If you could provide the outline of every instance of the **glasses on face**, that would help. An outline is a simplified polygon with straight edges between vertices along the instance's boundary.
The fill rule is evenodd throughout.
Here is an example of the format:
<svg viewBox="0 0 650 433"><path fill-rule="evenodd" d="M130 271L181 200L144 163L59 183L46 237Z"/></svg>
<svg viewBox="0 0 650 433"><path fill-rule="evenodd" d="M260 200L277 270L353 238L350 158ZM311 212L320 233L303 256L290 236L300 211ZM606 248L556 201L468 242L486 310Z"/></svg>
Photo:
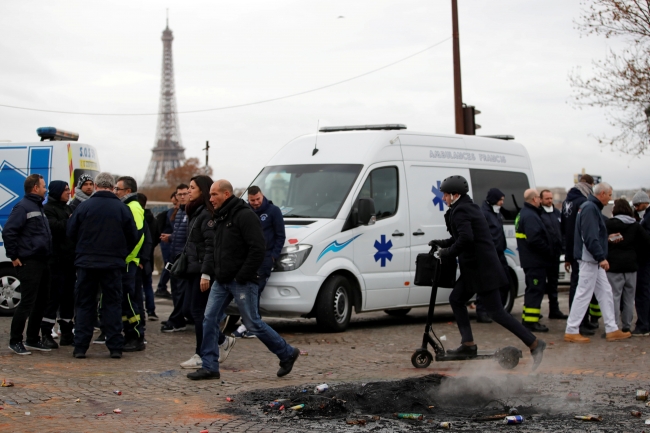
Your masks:
<svg viewBox="0 0 650 433"><path fill-rule="evenodd" d="M176 196L179 197L183 197L189 195L189 193L177 193Z"/></svg>
<svg viewBox="0 0 650 433"><path fill-rule="evenodd" d="M117 191L122 191L128 189L126 188L122 188L114 187L114 189L112 190Z"/></svg>

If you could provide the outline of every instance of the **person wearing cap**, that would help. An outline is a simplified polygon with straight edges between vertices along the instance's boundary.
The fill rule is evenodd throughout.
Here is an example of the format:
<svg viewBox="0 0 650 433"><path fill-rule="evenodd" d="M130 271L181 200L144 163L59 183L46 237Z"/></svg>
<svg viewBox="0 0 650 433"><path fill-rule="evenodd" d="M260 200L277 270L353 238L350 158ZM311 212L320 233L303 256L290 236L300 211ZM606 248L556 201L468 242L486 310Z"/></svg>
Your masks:
<svg viewBox="0 0 650 433"><path fill-rule="evenodd" d="M79 178L76 186L74 190L74 198L69 204L73 212L78 205L86 200L93 194L95 185L92 176L89 174L82 174Z"/></svg>
<svg viewBox="0 0 650 433"><path fill-rule="evenodd" d="M49 300L41 324L42 345L51 349L55 349L59 346L52 337L52 331L57 319L57 312L59 316L58 322L61 333L60 346L69 346L73 344L74 292L76 280L76 269L74 264L75 254L75 244L66 234L67 224L73 211L67 203L70 197L70 189L66 181L55 180L49 183L48 192L48 200L44 207L44 212L47 218L52 235L53 253L49 260L51 279Z"/></svg>
<svg viewBox="0 0 650 433"><path fill-rule="evenodd" d="M505 252L507 245L505 234L503 228L503 223L504 217L502 213L502 208L505 196L498 188L492 188L488 191L486 199L480 207L486 219L499 260L506 273L509 280L509 269L507 261L505 257ZM491 323L492 321L487 314L479 296L477 296L477 322L482 323ZM500 294L502 303L507 297L510 286L509 284L500 290Z"/></svg>
<svg viewBox="0 0 650 433"><path fill-rule="evenodd" d="M637 319L634 330L632 332L632 337L645 337L650 336L650 251L646 250L641 250L638 254L638 266L635 297L635 307L637 314ZM643 191L638 191L633 197L632 201L635 211L635 216L640 217L640 225L650 234L650 212L646 212L650 202L648 194Z"/></svg>
<svg viewBox="0 0 650 433"><path fill-rule="evenodd" d="M430 245L440 247L434 255L443 258L458 258L461 275L456 282L449 299L461 336L461 346L456 349L447 350L447 354L458 355L477 356L477 346L474 342L466 304L476 293L480 294L483 304L491 318L516 336L529 347L534 360L533 369L537 368L541 362L546 343L534 335L504 309L499 292L502 287L508 284L508 279L497 254L488 224L479 206L475 204L468 195L469 187L465 178L461 176L452 176L445 179L440 186L444 202L450 207L444 216L451 238L431 241Z"/></svg>

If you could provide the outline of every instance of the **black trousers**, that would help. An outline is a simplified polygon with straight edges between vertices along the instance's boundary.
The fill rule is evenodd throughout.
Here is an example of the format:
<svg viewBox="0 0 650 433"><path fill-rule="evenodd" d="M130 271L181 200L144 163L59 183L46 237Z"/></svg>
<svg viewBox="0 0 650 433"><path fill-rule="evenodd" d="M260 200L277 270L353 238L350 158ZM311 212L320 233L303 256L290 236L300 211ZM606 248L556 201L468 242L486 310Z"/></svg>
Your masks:
<svg viewBox="0 0 650 433"><path fill-rule="evenodd" d="M173 305L173 310L169 317L168 321L174 327L178 328L186 326L186 321L185 316L186 309L184 309L185 295L186 291L188 291L189 282L188 280L179 278L172 276L171 279L171 289Z"/></svg>
<svg viewBox="0 0 650 433"><path fill-rule="evenodd" d="M526 346L530 346L537 338L518 321L504 310L498 290L494 290L487 292L481 292L481 300L487 312L494 321L499 324L518 337ZM466 304L477 291L468 284L466 286L462 273L450 295L449 301L455 316L462 339L462 343L474 341Z"/></svg>
<svg viewBox="0 0 650 433"><path fill-rule="evenodd" d="M524 322L530 323L539 322L541 315L541 306L547 285L547 267L537 267L535 268L524 268L526 286L524 300L523 313L522 318Z"/></svg>
<svg viewBox="0 0 650 433"><path fill-rule="evenodd" d="M26 341L34 343L39 340L39 333L42 320L49 299L50 279L50 272L48 262L46 258L29 258L25 259L21 259L22 266L14 268L20 281L21 295L21 300L14 313L11 324L10 333L10 344L18 343L23 341L23 331L25 331L25 325L28 319L26 334Z"/></svg>
<svg viewBox="0 0 650 433"><path fill-rule="evenodd" d="M507 299L508 293L510 289L511 279L509 267L507 261L503 252L497 253L501 264L505 272L508 279L508 285L503 287L499 291L502 303ZM488 314L481 300L481 294L477 294L476 301L476 310L477 314Z"/></svg>
<svg viewBox="0 0 650 433"><path fill-rule="evenodd" d="M135 262L130 262L122 273L122 317L125 340L137 339L145 336L144 335L143 323L141 319L141 308L143 301L143 294L142 290L136 290L136 275L138 267Z"/></svg>
<svg viewBox="0 0 650 433"><path fill-rule="evenodd" d="M549 301L549 307L550 311L559 311L558 292L559 270L559 261L556 265L548 267L546 269L547 280L545 292L548 297Z"/></svg>
<svg viewBox="0 0 650 433"><path fill-rule="evenodd" d="M102 329L106 336L106 347L110 350L122 350L124 343L124 337L122 333L122 269L109 269L77 268L77 281L75 291L75 325L74 344L75 348L86 351L91 343L94 326L97 316L97 295L101 287L102 292L100 305Z"/></svg>
<svg viewBox="0 0 650 433"><path fill-rule="evenodd" d="M637 329L644 332L650 332L650 262L646 262L640 264L637 274L637 282L635 296L635 307L637 314L637 319L635 327Z"/></svg>
<svg viewBox="0 0 650 433"><path fill-rule="evenodd" d="M41 326L41 336L50 335L57 320L57 314L59 317L58 323L62 334L72 334L74 313L74 295L76 280L76 269L73 261L68 261L64 262L50 262L50 270L51 280L49 300L45 310Z"/></svg>

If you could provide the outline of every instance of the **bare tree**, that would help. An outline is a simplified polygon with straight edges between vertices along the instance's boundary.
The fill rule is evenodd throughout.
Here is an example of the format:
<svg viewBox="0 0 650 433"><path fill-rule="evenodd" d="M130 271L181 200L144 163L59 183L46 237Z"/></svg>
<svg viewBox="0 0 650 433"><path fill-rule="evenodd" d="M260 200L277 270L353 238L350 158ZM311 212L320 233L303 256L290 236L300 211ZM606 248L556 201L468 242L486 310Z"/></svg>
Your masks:
<svg viewBox="0 0 650 433"><path fill-rule="evenodd" d="M610 124L620 131L614 136L597 136L600 144L610 146L624 153L639 156L650 151L650 8L650 0L582 0L583 10L580 19L577 23L579 30L586 35L598 35L608 37L622 37L629 45L619 53L611 51L604 60L597 60L592 63L595 72L591 78L585 79L581 77L579 68L570 74L570 82L574 90L573 103L578 106L604 107L606 116Z"/></svg>
<svg viewBox="0 0 650 433"><path fill-rule="evenodd" d="M201 165L198 158L188 158L183 165L167 172L166 177L167 181L170 186L174 187L182 183L189 184L191 178L198 175L206 175L211 176L213 172L211 167Z"/></svg>

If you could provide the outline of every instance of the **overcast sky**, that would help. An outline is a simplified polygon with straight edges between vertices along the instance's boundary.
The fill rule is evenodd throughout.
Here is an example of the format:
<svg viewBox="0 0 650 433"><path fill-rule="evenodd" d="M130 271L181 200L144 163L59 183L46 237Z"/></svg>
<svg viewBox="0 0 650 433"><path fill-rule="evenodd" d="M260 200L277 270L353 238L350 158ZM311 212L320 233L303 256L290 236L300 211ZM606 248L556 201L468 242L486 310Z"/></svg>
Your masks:
<svg viewBox="0 0 650 433"><path fill-rule="evenodd" d="M312 89L370 71L423 49L451 36L450 0L242 1L43 1L3 2L0 45L0 103L41 109L109 113L154 113L158 110L165 8L170 8L177 101L179 111L228 106L272 98ZM570 105L569 71L578 66L589 76L592 59L600 59L619 42L597 37L580 37L573 22L579 15L579 2L562 0L459 0L460 31L464 102L479 108L480 134L511 134L528 148L538 186L571 186L573 175L584 167L588 173L598 174L618 188L650 186L647 158L635 159L599 146L594 136L612 131L599 108L577 110ZM187 157L202 157L206 139L211 143L211 162L217 178L228 178L236 186L247 186L274 153L294 137L315 131L317 125L405 123L411 131L454 133L452 47L449 40L424 53L379 72L320 91L275 102L206 113L180 115L180 130ZM154 142L157 117L82 116L22 111L0 107L0 138L16 142L35 141L37 126L53 126L81 133L81 141L97 147L102 169L143 179Z"/></svg>

